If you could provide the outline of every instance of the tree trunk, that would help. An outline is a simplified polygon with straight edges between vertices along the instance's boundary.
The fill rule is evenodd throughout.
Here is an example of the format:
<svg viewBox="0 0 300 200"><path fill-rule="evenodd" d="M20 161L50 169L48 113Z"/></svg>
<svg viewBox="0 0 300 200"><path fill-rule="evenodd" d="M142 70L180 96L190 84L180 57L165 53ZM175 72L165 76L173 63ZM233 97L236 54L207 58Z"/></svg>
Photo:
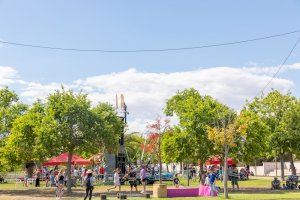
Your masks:
<svg viewBox="0 0 300 200"><path fill-rule="evenodd" d="M228 165L227 161L228 155L228 147L225 143L224 150L224 158L223 173L223 178L224 194L224 198L227 199L229 198L228 191L228 182L227 184L228 178Z"/></svg>
<svg viewBox="0 0 300 200"><path fill-rule="evenodd" d="M26 164L25 168L27 169L27 173L29 178L33 178L35 163L32 161L31 161L27 163Z"/></svg>
<svg viewBox="0 0 300 200"><path fill-rule="evenodd" d="M293 155L292 153L289 153L290 163L290 170L291 168L292 175L296 175L296 169L294 164Z"/></svg>
<svg viewBox="0 0 300 200"><path fill-rule="evenodd" d="M187 181L187 185L190 186L190 171L189 164L187 164L187 179L188 177Z"/></svg>
<svg viewBox="0 0 300 200"><path fill-rule="evenodd" d="M66 173L67 177L67 193L70 194L72 193L71 182L71 161L73 152L71 150L69 153L68 151L68 156L67 169Z"/></svg>
<svg viewBox="0 0 300 200"><path fill-rule="evenodd" d="M277 177L278 176L277 171L278 170L277 165L277 157L275 155L275 176Z"/></svg>
<svg viewBox="0 0 300 200"><path fill-rule="evenodd" d="M166 164L166 167L168 173L169 171L169 164Z"/></svg>
<svg viewBox="0 0 300 200"><path fill-rule="evenodd" d="M161 134L159 137L158 152L159 150L159 183L162 184L162 163L161 148Z"/></svg>
<svg viewBox="0 0 300 200"><path fill-rule="evenodd" d="M180 162L180 174L182 174L183 164L184 163Z"/></svg>
<svg viewBox="0 0 300 200"><path fill-rule="evenodd" d="M284 154L280 154L280 158L281 170L281 179L283 182L285 178L284 175Z"/></svg>
<svg viewBox="0 0 300 200"><path fill-rule="evenodd" d="M199 168L200 174L203 174L203 165L201 160L197 163L199 164Z"/></svg>
<svg viewBox="0 0 300 200"><path fill-rule="evenodd" d="M255 176L257 176L257 163L255 158Z"/></svg>

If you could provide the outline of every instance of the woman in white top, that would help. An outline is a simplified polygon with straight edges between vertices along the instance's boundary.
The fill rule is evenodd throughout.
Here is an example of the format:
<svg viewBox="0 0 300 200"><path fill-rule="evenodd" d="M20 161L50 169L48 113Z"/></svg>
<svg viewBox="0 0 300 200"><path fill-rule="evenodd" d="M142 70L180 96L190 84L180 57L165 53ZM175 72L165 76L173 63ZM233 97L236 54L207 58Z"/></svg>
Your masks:
<svg viewBox="0 0 300 200"><path fill-rule="evenodd" d="M116 189L118 186L119 190L119 193L121 191L120 176L119 175L120 171L117 167L114 171L114 187L107 189L108 192L113 189Z"/></svg>

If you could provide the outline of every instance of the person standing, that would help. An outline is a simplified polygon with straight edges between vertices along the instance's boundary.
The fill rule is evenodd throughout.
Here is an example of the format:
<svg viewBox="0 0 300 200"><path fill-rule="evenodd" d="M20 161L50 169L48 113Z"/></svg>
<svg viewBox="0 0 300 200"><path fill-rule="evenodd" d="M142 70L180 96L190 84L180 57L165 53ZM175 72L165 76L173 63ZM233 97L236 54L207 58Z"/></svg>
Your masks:
<svg viewBox="0 0 300 200"><path fill-rule="evenodd" d="M223 168L221 166L218 172L218 175L220 180L223 181Z"/></svg>
<svg viewBox="0 0 300 200"><path fill-rule="evenodd" d="M89 200L91 200L92 196L92 192L94 188L94 180L92 172L92 170L88 170L87 173L87 175L84 181L86 189L86 194L84 200L86 200L89 195Z"/></svg>
<svg viewBox="0 0 300 200"><path fill-rule="evenodd" d="M134 186L136 193L138 189L137 188L136 172L134 171L130 168L129 167L127 176L130 186L131 192L131 194Z"/></svg>
<svg viewBox="0 0 300 200"><path fill-rule="evenodd" d="M49 174L50 172L50 177L49 175L50 179L50 184L51 188L53 186L55 186L55 179L54 170L50 170Z"/></svg>
<svg viewBox="0 0 300 200"><path fill-rule="evenodd" d="M105 169L103 165L99 168L99 172L100 180L103 181L104 177Z"/></svg>
<svg viewBox="0 0 300 200"><path fill-rule="evenodd" d="M210 196L214 196L215 194L215 184L216 176L214 172L214 168L213 167L210 171L209 176L208 174L210 189Z"/></svg>
<svg viewBox="0 0 300 200"><path fill-rule="evenodd" d="M56 179L56 183L57 187L56 192L56 196L59 200L63 198L62 197L64 192L64 187L65 177L64 173L65 174L63 169L62 168L58 174L57 173Z"/></svg>
<svg viewBox="0 0 300 200"><path fill-rule="evenodd" d="M238 191L239 189L238 181L239 177L239 173L237 168L235 164L233 166L232 164L231 177L231 183L234 191L236 185L237 189Z"/></svg>
<svg viewBox="0 0 300 200"><path fill-rule="evenodd" d="M146 191L146 172L145 167L146 166L142 165L140 173L140 177L142 184L143 188L141 192L141 193L145 193Z"/></svg>
<svg viewBox="0 0 300 200"><path fill-rule="evenodd" d="M39 168L37 168L35 172L35 187L40 187L40 182L41 172Z"/></svg>
<svg viewBox="0 0 300 200"><path fill-rule="evenodd" d="M78 167L75 167L73 172L74 178L74 185L76 188L77 180L79 177L79 172L77 168Z"/></svg>
<svg viewBox="0 0 300 200"><path fill-rule="evenodd" d="M48 187L48 184L50 180L50 173L51 172L47 171L45 173L45 187Z"/></svg>

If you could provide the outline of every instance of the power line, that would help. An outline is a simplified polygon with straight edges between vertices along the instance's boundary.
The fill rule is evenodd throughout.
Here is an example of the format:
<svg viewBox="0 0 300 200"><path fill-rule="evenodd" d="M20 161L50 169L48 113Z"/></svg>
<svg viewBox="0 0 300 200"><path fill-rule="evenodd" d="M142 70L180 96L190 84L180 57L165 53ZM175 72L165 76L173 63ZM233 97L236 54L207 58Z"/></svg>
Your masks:
<svg viewBox="0 0 300 200"><path fill-rule="evenodd" d="M287 55L284 59L280 66L279 66L277 70L266 84L255 96L253 99L255 99L258 95L263 94L264 91L270 84L279 73L286 63L287 61L290 57L300 41L300 37L299 37L292 47Z"/></svg>
<svg viewBox="0 0 300 200"><path fill-rule="evenodd" d="M300 32L300 28L299 30L272 35L249 39L248 39L237 41L228 42L211 44L198 46L182 47L174 48L152 49L146 49L124 50L115 50L95 49L91 49L69 48L51 46L48 46L29 44L0 40L0 43L10 45L26 47L45 49L56 50L67 51L88 52L110 53L132 53L153 52L157 52L178 51L198 49L216 47L234 45L239 44L257 41L269 39L294 34Z"/></svg>

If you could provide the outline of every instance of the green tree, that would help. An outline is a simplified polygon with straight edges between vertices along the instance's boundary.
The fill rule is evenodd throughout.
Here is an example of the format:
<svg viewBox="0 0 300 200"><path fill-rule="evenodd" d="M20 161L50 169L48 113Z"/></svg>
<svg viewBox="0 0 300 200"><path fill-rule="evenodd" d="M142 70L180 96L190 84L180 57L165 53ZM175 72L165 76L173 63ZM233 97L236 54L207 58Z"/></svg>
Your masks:
<svg viewBox="0 0 300 200"><path fill-rule="evenodd" d="M294 140L295 139L291 137L291 133L294 128L297 127L297 122L291 124L288 118L297 118L293 113L298 100L290 94L281 94L278 90L274 90L266 95L256 99L248 105L248 109L260 116L260 117L268 127L270 132L269 137L266 138L269 156L273 156L277 157L279 154L281 166L281 179L284 180L284 155L290 155L290 161L293 165L293 152L297 152L297 148L295 149ZM293 168L292 171L296 171Z"/></svg>
<svg viewBox="0 0 300 200"><path fill-rule="evenodd" d="M19 98L15 92L10 90L6 87L2 89L0 89L0 138L4 138L8 136L12 127L12 124L15 119L26 111L27 107L26 105L19 102Z"/></svg>
<svg viewBox="0 0 300 200"><path fill-rule="evenodd" d="M296 175L296 169L294 163L294 157L296 157L296 155L300 153L300 105L300 101L299 99L295 99L295 100L291 102L290 108L284 113L283 119L280 123L279 128L283 134L284 132L282 139L281 137L281 141L285 144L287 154L290 160L291 170L293 175Z"/></svg>
<svg viewBox="0 0 300 200"><path fill-rule="evenodd" d="M250 110L245 109L241 111L242 116L247 117L248 121L247 123L248 123L247 131L245 135L241 140L237 141L237 147L233 148L233 152L232 157L236 158L238 160L247 164L249 164L259 158L266 157L267 142L266 138L269 137L269 129L265 122L263 121L259 115L255 113Z"/></svg>
<svg viewBox="0 0 300 200"><path fill-rule="evenodd" d="M216 122L216 116L224 110L220 109L224 106L216 100L209 96L201 96L197 90L193 89L186 89L185 91L179 92L168 100L164 111L169 116L175 115L179 118L179 123L178 127L182 133L188 135L188 139L192 145L184 146L187 148L185 152L192 150L193 153L186 155L187 160L199 161L203 164L211 155L218 153L213 147L212 141L208 139L207 132L207 126L213 126ZM203 170L201 166L200 170Z"/></svg>
<svg viewBox="0 0 300 200"><path fill-rule="evenodd" d="M235 113L230 109L224 106L224 110L218 117L216 125L212 127L207 125L208 134L208 138L213 142L216 147L222 148L223 166L224 171L223 176L224 192L224 196L227 200L229 198L228 193L228 187L227 183L228 177L227 171L228 167L227 159L230 152L230 148L235 147L240 140L245 137L248 121L249 120L248 116L241 115L237 118Z"/></svg>
<svg viewBox="0 0 300 200"><path fill-rule="evenodd" d="M26 111L27 107L26 105L19 102L19 98L15 92L10 90L6 87L2 89L0 89L0 149L2 152L5 151L4 146L6 142L7 138L10 134L14 120L19 116L23 114ZM3 156L3 152L0 157L0 168L1 170L5 170L9 168L10 167L6 165L7 163Z"/></svg>
<svg viewBox="0 0 300 200"><path fill-rule="evenodd" d="M57 91L48 97L45 108L46 116L55 121L54 125L55 129L55 132L52 137L55 138L57 148L62 152L68 152L67 174L68 180L71 180L71 160L73 153L95 154L102 150L103 146L108 149L112 149L117 144L118 138L122 124L120 120L116 115L112 107L107 104L100 104L93 109L91 108L91 104L86 95L81 93L75 94L71 91L65 91L63 88L61 91ZM71 191L71 182L68 182L67 186L69 194ZM52 124L50 124L44 128L51 130Z"/></svg>
<svg viewBox="0 0 300 200"><path fill-rule="evenodd" d="M111 153L117 153L118 151L119 150L115 147L118 146L118 142L120 137L120 134L123 130L124 125L121 119L117 115L115 110L112 105L111 105L107 103L99 103L97 106L92 109L93 114L94 112L96 122L95 126L95 130L99 132L98 133L97 137L95 137L97 145L95 151L99 151L102 148Z"/></svg>
<svg viewBox="0 0 300 200"><path fill-rule="evenodd" d="M11 130L11 133L7 139L6 144L4 150L4 155L8 164L9 162L10 166L18 166L23 165L30 166L30 163L41 163L47 156L51 156L51 151L48 150L52 148L45 149L41 142L40 136L43 136L41 129L45 115L44 110L44 106L40 101L34 103L32 107L23 115L19 117L13 122L13 126ZM28 172L32 172L32 165ZM50 144L54 144L51 141Z"/></svg>
<svg viewBox="0 0 300 200"><path fill-rule="evenodd" d="M193 150L194 150L193 146L196 142L192 140L195 138L189 136L189 134L178 127L174 126L172 131L166 132L162 139L162 157L164 162L166 163L177 162L175 163L188 162L192 162L195 160L189 160L194 153Z"/></svg>
<svg viewBox="0 0 300 200"><path fill-rule="evenodd" d="M140 160L141 160L142 154L142 144L143 146L145 139L139 134L141 133L132 132L134 133L127 134L126 133L124 137L125 141L125 146L126 152L128 159L129 163L138 165L137 161Z"/></svg>

